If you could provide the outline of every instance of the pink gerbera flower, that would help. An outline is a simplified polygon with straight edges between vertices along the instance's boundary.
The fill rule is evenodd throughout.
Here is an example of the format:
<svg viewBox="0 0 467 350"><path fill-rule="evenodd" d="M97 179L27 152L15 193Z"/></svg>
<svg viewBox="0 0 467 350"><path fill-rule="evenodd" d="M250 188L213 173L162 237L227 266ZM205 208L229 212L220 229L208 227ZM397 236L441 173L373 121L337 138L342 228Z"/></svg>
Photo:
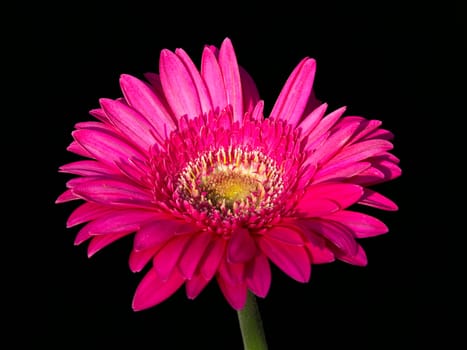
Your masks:
<svg viewBox="0 0 467 350"><path fill-rule="evenodd" d="M344 116L345 107L328 113L326 104L314 99L312 88L316 65L312 58L303 59L289 77L268 117L263 116L263 102L250 75L239 66L230 39L225 39L220 48L205 46L199 70L183 49L161 51L159 74L147 73L145 82L130 75L122 75L120 81L123 97L118 99L100 99L100 108L90 111L97 120L78 123L68 150L85 158L61 167L60 171L78 176L67 182L67 190L57 199L57 203L78 200L84 201L70 215L66 226L82 225L76 237L76 245L88 241L89 256L122 237L135 234L129 261L131 271L138 272L151 265L136 290L133 302L134 310L146 309L164 301L184 284L188 298L194 299L212 279L216 280L229 304L238 311L244 306L248 290L261 298L267 295L271 282L271 263L299 282L309 281L312 265L340 260L355 265L365 265L368 259L357 240L387 232L387 226L376 218L358 211L358 205L396 211L397 205L369 187L396 178L401 174L397 159L392 153L391 132L381 128L381 122L356 116Z"/></svg>

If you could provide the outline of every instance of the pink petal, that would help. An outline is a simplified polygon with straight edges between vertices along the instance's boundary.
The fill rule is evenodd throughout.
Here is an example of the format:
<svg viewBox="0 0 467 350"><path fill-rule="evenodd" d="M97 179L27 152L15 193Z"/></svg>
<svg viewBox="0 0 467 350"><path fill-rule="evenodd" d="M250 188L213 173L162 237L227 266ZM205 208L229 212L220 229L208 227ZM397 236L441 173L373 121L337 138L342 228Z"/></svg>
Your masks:
<svg viewBox="0 0 467 350"><path fill-rule="evenodd" d="M149 270L140 283L137 288L133 300L132 307L134 311L140 311L156 305L165 300L178 290L185 280L176 269L166 280L160 278L154 268Z"/></svg>
<svg viewBox="0 0 467 350"><path fill-rule="evenodd" d="M87 253L87 257L91 257L99 251L105 247L109 245L119 239L130 234L132 232L126 232L122 233L116 234L111 234L93 237L88 246Z"/></svg>
<svg viewBox="0 0 467 350"><path fill-rule="evenodd" d="M68 151L76 154L86 158L93 158L93 155L84 148L76 141L72 141L68 147L65 149Z"/></svg>
<svg viewBox="0 0 467 350"><path fill-rule="evenodd" d="M364 141L354 144L348 146L336 155L333 159L328 162L331 164L345 160L355 162L367 159L378 155L393 148L392 142L386 140L376 139L374 140L368 140Z"/></svg>
<svg viewBox="0 0 467 350"><path fill-rule="evenodd" d="M330 135L322 147L320 147L309 157L308 161L312 163L321 164L326 164L327 161L337 154L339 154L340 150L345 146L348 141L353 135L358 127L358 124L355 123L353 124L341 129Z"/></svg>
<svg viewBox="0 0 467 350"><path fill-rule="evenodd" d="M59 168L60 172L64 173L68 173L83 176L96 176L114 174L119 174L116 168L107 165L93 160L81 160L64 165Z"/></svg>
<svg viewBox="0 0 467 350"><path fill-rule="evenodd" d="M179 118L182 116L186 115L191 118L201 115L202 111L196 86L189 72L179 57L167 49L161 50L160 61L160 77L165 96L175 116Z"/></svg>
<svg viewBox="0 0 467 350"><path fill-rule="evenodd" d="M186 279L190 280L195 272L204 254L207 247L211 240L212 236L212 232L205 232L201 233L192 235L193 237L188 244L179 262L178 266L182 274Z"/></svg>
<svg viewBox="0 0 467 350"><path fill-rule="evenodd" d="M64 203L69 201L81 199L81 198L74 193L69 189L65 191L55 200L55 204L57 204Z"/></svg>
<svg viewBox="0 0 467 350"><path fill-rule="evenodd" d="M371 167L371 162L361 162L345 161L330 165L326 165L316 172L314 176L314 183L320 183L326 181L338 181L346 179L357 175Z"/></svg>
<svg viewBox="0 0 467 350"><path fill-rule="evenodd" d="M307 147L308 150L312 141L318 139L322 135L329 131L338 120L342 116L346 109L346 107L342 107L325 116L324 118L320 120L318 125L312 129L312 131L308 135L308 139L310 143Z"/></svg>
<svg viewBox="0 0 467 350"><path fill-rule="evenodd" d="M225 87L223 79L221 70L216 57L210 48L205 47L203 51L201 65L201 74L205 82L211 98L214 109L219 108L217 109L221 110L227 106L227 97L225 91Z"/></svg>
<svg viewBox="0 0 467 350"><path fill-rule="evenodd" d="M363 188L358 185L343 183L331 183L327 182L310 186L305 193L296 206L296 210L306 213L310 217L316 217L316 216L330 213L336 210L335 204L340 209L346 208L355 203L363 196ZM328 202L334 202L334 206Z"/></svg>
<svg viewBox="0 0 467 350"><path fill-rule="evenodd" d="M96 219L115 210L113 208L105 207L94 203L86 202L75 209L68 218L66 226L69 228L82 223L92 220Z"/></svg>
<svg viewBox="0 0 467 350"><path fill-rule="evenodd" d="M222 277L218 276L218 283L221 290L224 296L228 302L235 310L239 310L243 308L246 302L247 290L246 283L237 284L233 285L227 283Z"/></svg>
<svg viewBox="0 0 467 350"><path fill-rule="evenodd" d="M157 134L159 142L163 141L158 129L157 131L146 118L137 111L122 102L104 98L99 100L101 106L106 113L110 122L123 134L125 135L126 139L131 141L131 143L139 147L142 151L147 152L156 141L156 137L153 137Z"/></svg>
<svg viewBox="0 0 467 350"><path fill-rule="evenodd" d="M226 38L223 42L220 48L218 61L220 66L227 95L227 103L232 106L233 118L234 121L243 121L243 103L242 88L239 69L235 53L230 39Z"/></svg>
<svg viewBox="0 0 467 350"><path fill-rule="evenodd" d="M248 230L244 228L237 228L232 234L227 247L227 257L228 261L235 263L246 262L253 258L257 251L257 249L255 241Z"/></svg>
<svg viewBox="0 0 467 350"><path fill-rule="evenodd" d="M221 261L224 256L226 245L226 241L221 238L212 240L210 244L207 248L203 259L201 263L200 268L201 273L205 279L210 280L214 275L217 271L219 265Z"/></svg>
<svg viewBox="0 0 467 350"><path fill-rule="evenodd" d="M303 198L300 201L296 207L296 210L304 214L308 217L318 217L329 214L336 211L340 209L340 206L334 201L329 199L313 198L313 196L307 192Z"/></svg>
<svg viewBox="0 0 467 350"><path fill-rule="evenodd" d="M152 246L150 249L148 249L141 251L131 250L130 254L129 263L130 270L133 272L138 272L142 270L146 265L154 256L159 250L163 245L164 244L160 244L156 246Z"/></svg>
<svg viewBox="0 0 467 350"><path fill-rule="evenodd" d="M314 59L306 58L301 61L288 78L271 112L270 117L273 119L280 119L288 121L292 126L296 126L302 116L311 93L316 69L316 63Z"/></svg>
<svg viewBox="0 0 467 350"><path fill-rule="evenodd" d="M352 230L356 238L363 238L375 236L388 232L388 227L381 221L369 215L357 212L344 210L338 212L330 214L325 218L335 221L339 222L343 224Z"/></svg>
<svg viewBox="0 0 467 350"><path fill-rule="evenodd" d="M321 237L317 237L322 240L323 244L317 244L311 241L307 243L306 242L306 247L309 252L310 252L312 265L313 264L320 264L329 263L335 261L335 257L333 252L326 246L324 242L326 242Z"/></svg>
<svg viewBox="0 0 467 350"><path fill-rule="evenodd" d="M158 245L166 241L175 235L191 233L195 232L198 229L193 225L183 221L174 219L167 215L163 214L158 214L155 218L155 220L148 223L141 227L141 229L136 233L134 241L134 248L136 251L145 250L153 246Z"/></svg>
<svg viewBox="0 0 467 350"><path fill-rule="evenodd" d="M357 245L357 251L352 255L347 255L343 252L336 252L336 258L337 258L342 261L353 265L362 266L366 266L368 262L366 254L363 248L358 244Z"/></svg>
<svg viewBox="0 0 467 350"><path fill-rule="evenodd" d="M242 283L245 279L245 264L241 263L231 263L225 260L220 263L218 272L223 278L228 283L233 285Z"/></svg>
<svg viewBox="0 0 467 350"><path fill-rule="evenodd" d="M91 115L100 121L104 123L109 123L109 121L104 111L100 108L96 108L89 111L90 116Z"/></svg>
<svg viewBox="0 0 467 350"><path fill-rule="evenodd" d="M398 177L402 174L402 172L399 166L392 161L387 159L386 155L382 155L375 158L371 160L373 166L381 171L384 175L384 180L386 181L394 179Z"/></svg>
<svg viewBox="0 0 467 350"><path fill-rule="evenodd" d="M173 273L174 269L178 262L187 244L191 238L191 235L184 235L182 236L178 236L174 238L170 241L162 248L160 250L153 260L153 265L159 276L163 280L167 279Z"/></svg>
<svg viewBox="0 0 467 350"><path fill-rule="evenodd" d="M323 103L311 112L302 120L298 126L299 127L301 127L303 131L302 135L305 137L310 134L313 130L319 123L322 119L327 109L328 105L327 103Z"/></svg>
<svg viewBox="0 0 467 350"><path fill-rule="evenodd" d="M339 223L326 220L319 220L309 219L311 220L302 221L303 226L307 228L309 231L304 231L305 234L310 231L311 231L311 235L307 236L311 241L313 234L318 234L325 238L336 247L347 255L354 255L357 251L357 243L354 238L351 230L345 226Z"/></svg>
<svg viewBox="0 0 467 350"><path fill-rule="evenodd" d="M188 298L191 299L195 299L206 286L210 280L206 280L202 275L195 275L189 280L187 280L185 285L186 287L186 293Z"/></svg>
<svg viewBox="0 0 467 350"><path fill-rule="evenodd" d="M385 176L383 172L376 168L372 166L371 166L360 173L355 175L351 180L351 182L360 185L364 187L366 186L370 186L379 183L384 182Z"/></svg>
<svg viewBox="0 0 467 350"><path fill-rule="evenodd" d="M303 247L280 243L279 241L264 237L258 241L261 249L265 255L285 273L294 279L300 282L306 282L309 280L311 273L311 264L307 252Z"/></svg>
<svg viewBox="0 0 467 350"><path fill-rule="evenodd" d="M100 216L87 224L85 227L87 232L91 235L97 235L135 231L146 222L153 219L154 213L151 211L134 210L128 209L130 210L113 210L113 211Z"/></svg>
<svg viewBox="0 0 467 350"><path fill-rule="evenodd" d="M394 211L398 210L398 206L393 201L386 197L371 189L365 188L364 193L362 197L357 203L380 209L390 211Z"/></svg>
<svg viewBox="0 0 467 350"><path fill-rule="evenodd" d="M304 242L302 236L297 230L281 226L275 226L267 231L264 235L271 239L277 240L281 243L299 246L303 246Z"/></svg>
<svg viewBox="0 0 467 350"><path fill-rule="evenodd" d="M256 120L260 121L264 119L263 110L264 112L264 101L260 100L256 105L253 110L251 114L251 118L254 120Z"/></svg>
<svg viewBox="0 0 467 350"><path fill-rule="evenodd" d="M142 205L150 207L153 200L151 195L128 183L114 179L98 179L91 179L83 183L74 186L73 191L75 194L86 200L106 205L115 204L113 205L120 204L142 206Z"/></svg>
<svg viewBox="0 0 467 350"><path fill-rule="evenodd" d="M248 288L256 295L264 298L268 293L271 283L271 270L268 259L265 255L261 254L254 258L247 266L246 271L246 280Z"/></svg>
<svg viewBox="0 0 467 350"><path fill-rule="evenodd" d="M119 136L106 130L92 130L80 129L72 132L73 136L80 145L90 153L92 157L104 163L111 165L118 161L125 161L132 157L141 159L145 159L134 147L130 145Z"/></svg>
<svg viewBox="0 0 467 350"><path fill-rule="evenodd" d="M149 133L149 130L155 131L158 138L160 140L164 139L171 131L175 129L176 125L171 115L167 110L161 97L154 92L146 83L130 75L123 74L120 78L120 85L128 105L132 107L142 115L141 125L146 125L147 129L146 133Z"/></svg>
<svg viewBox="0 0 467 350"><path fill-rule="evenodd" d="M208 90L195 65L191 59L183 49L179 48L175 50L175 54L181 59L191 76L196 87L198 94L202 111L207 112L211 111L213 107L212 106L210 95Z"/></svg>
<svg viewBox="0 0 467 350"><path fill-rule="evenodd" d="M124 162L116 162L115 164L119 171L119 175L123 175L127 177L129 181L133 182L139 186L149 188L153 186L153 180L149 180L148 174L152 171L149 164L138 159L130 158Z"/></svg>

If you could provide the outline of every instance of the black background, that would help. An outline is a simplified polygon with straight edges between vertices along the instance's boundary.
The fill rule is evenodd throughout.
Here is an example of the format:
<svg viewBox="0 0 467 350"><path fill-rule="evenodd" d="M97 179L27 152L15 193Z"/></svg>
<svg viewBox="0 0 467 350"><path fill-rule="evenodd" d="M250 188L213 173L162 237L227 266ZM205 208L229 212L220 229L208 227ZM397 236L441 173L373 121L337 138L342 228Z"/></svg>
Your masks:
<svg viewBox="0 0 467 350"><path fill-rule="evenodd" d="M18 91L21 97L13 115L32 131L25 142L16 139L13 145L25 146L29 153L16 157L18 176L27 192L14 207L22 216L15 229L22 243L14 247L12 255L33 257L15 274L25 286L16 294L21 296L16 305L32 305L16 315L15 324L26 333L16 341L39 342L50 348L105 349L130 344L129 348L168 349L191 348L214 349L242 349L241 337L235 312L226 302L216 284L212 282L193 302L187 299L182 288L165 302L149 310L137 312L131 310L132 295L144 273L130 273L127 263L131 239L122 239L88 260L85 245L74 247L73 242L77 229L65 229L65 223L75 204L53 204L69 177L58 173L58 166L78 159L66 151L75 122L93 119L88 114L101 97L120 97L118 78L123 73L139 76L148 71L158 72L159 50L182 47L198 64L204 44L220 45L225 36L232 40L239 62L253 77L269 111L291 70L305 56L317 58L317 71L314 86L318 98L329 103L331 111L346 104L348 113L381 120L384 126L395 134L393 153L401 159L402 177L379 187L401 207L397 212L371 211L389 226L390 232L385 235L360 241L370 259L368 267L357 267L338 262L313 267L311 283L301 285L274 268L272 285L267 298L258 300L270 349L406 348L441 342L448 345L456 331L453 316L463 304L449 305L457 290L448 277L452 267L460 264L456 256L444 257L453 241L442 237L449 225L439 219L445 205L437 200L448 191L438 185L449 170L440 135L443 122L456 117L448 108L459 97L456 85L461 49L466 44L460 6L409 5L393 2L354 3L313 2L272 4L245 2L174 4L122 2L106 5L83 5L77 2L45 5L18 11L24 24L25 42L13 41L21 65ZM24 252L25 242L32 243L32 255Z"/></svg>

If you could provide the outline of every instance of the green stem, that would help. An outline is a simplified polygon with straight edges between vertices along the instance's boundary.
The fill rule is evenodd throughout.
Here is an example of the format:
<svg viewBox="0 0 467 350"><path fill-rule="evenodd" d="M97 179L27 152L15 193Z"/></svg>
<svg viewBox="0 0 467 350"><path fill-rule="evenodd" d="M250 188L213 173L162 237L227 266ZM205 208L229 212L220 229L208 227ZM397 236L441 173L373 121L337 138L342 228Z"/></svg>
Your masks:
<svg viewBox="0 0 467 350"><path fill-rule="evenodd" d="M243 309L237 311L244 346L244 350L266 350L268 349L266 341L261 318L255 296L252 293L248 292L246 303Z"/></svg>

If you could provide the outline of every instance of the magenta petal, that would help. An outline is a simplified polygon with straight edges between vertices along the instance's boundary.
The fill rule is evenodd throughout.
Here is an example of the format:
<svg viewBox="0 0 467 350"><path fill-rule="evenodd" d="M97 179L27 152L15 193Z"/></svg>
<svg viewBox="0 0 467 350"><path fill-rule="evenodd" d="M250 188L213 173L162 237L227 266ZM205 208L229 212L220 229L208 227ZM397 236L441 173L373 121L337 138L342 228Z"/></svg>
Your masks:
<svg viewBox="0 0 467 350"><path fill-rule="evenodd" d="M269 262L266 256L261 254L254 258L247 266L246 271L246 280L248 288L256 295L264 298L268 293L271 283L271 270Z"/></svg>
<svg viewBox="0 0 467 350"><path fill-rule="evenodd" d="M121 238L130 234L132 232L123 232L125 233L112 234L97 236L93 237L88 246L87 253L88 257L91 257L99 251L105 247L116 241Z"/></svg>
<svg viewBox="0 0 467 350"><path fill-rule="evenodd" d="M148 249L141 251L137 251L133 249L131 250L129 260L129 266L131 271L134 272L138 272L142 270L146 265L155 255L158 251L163 245L164 244L159 244L161 245L154 246L149 249Z"/></svg>
<svg viewBox="0 0 467 350"><path fill-rule="evenodd" d="M301 61L288 78L271 112L270 117L273 119L280 119L288 121L294 127L302 117L304 111L311 93L316 69L316 63L314 59L306 58Z"/></svg>
<svg viewBox="0 0 467 350"><path fill-rule="evenodd" d="M386 197L373 190L366 188L362 197L358 203L361 204L373 207L384 210L390 211L394 211L398 210L398 207L393 201Z"/></svg>
<svg viewBox="0 0 467 350"><path fill-rule="evenodd" d="M347 255L352 255L356 253L357 249L357 243L353 237L353 233L350 229L343 225L339 223L327 220L313 219L303 221L304 226L305 226L312 232L320 235L325 238L336 247Z"/></svg>
<svg viewBox="0 0 467 350"><path fill-rule="evenodd" d="M99 101L101 106L106 113L111 123L134 144L138 146L143 151L148 151L150 148L156 141L154 136L159 131L154 129L144 116L127 105L119 101L103 98ZM162 139L159 135L160 142Z"/></svg>
<svg viewBox="0 0 467 350"><path fill-rule="evenodd" d="M159 277L154 268L153 268L148 271L138 286L135 293L132 304L133 311L140 311L156 305L165 300L178 290L185 280L176 269L168 278L164 280Z"/></svg>
<svg viewBox="0 0 467 350"><path fill-rule="evenodd" d="M346 179L351 177L356 176L371 167L371 162L362 162L344 161L346 162L341 162L331 165L327 165L323 167L315 173L314 178L314 183L319 183L327 181L338 181Z"/></svg>
<svg viewBox="0 0 467 350"><path fill-rule="evenodd" d="M202 275L195 275L189 280L187 280L185 285L186 287L186 293L188 298L191 299L195 299L206 286L210 280L206 280Z"/></svg>
<svg viewBox="0 0 467 350"><path fill-rule="evenodd" d="M311 263L307 253L303 247L280 243L279 241L263 237L263 238L258 241L261 249L267 257L285 273L294 279L300 282L306 282L309 280L311 273Z"/></svg>
<svg viewBox="0 0 467 350"><path fill-rule="evenodd" d="M188 70L178 56L166 49L161 51L160 60L160 77L162 86L167 100L175 116L180 117L186 115L191 118L201 115L202 111L196 86Z"/></svg>
<svg viewBox="0 0 467 350"><path fill-rule="evenodd" d="M124 231L132 230L136 227L138 227L149 220L152 220L154 216L154 213L150 211L132 210L124 210L122 211L115 211L100 217L89 224L88 229L92 234L103 234Z"/></svg>
<svg viewBox="0 0 467 350"><path fill-rule="evenodd" d="M191 59L183 49L179 48L175 50L175 54L181 59L190 74L194 84L195 84L198 94L202 111L208 112L212 110L212 105L210 96L208 90L195 65Z"/></svg>
<svg viewBox="0 0 467 350"><path fill-rule="evenodd" d="M350 228L354 233L356 238L363 238L375 236L388 232L388 228L383 222L376 218L366 214L345 210L343 210L329 215L325 218L335 221L339 222Z"/></svg>
<svg viewBox="0 0 467 350"><path fill-rule="evenodd" d="M155 214L155 220L148 223L141 227L141 229L136 233L134 243L134 249L138 251L147 249L154 245L157 245L166 241L175 235L182 234L191 233L196 231L196 227L186 222L174 219L164 214L157 214L157 217Z"/></svg>
<svg viewBox="0 0 467 350"><path fill-rule="evenodd" d="M199 264L201 259L205 252L206 248L210 242L212 237L212 232L204 232L197 234L193 234L193 237L187 245L185 250L179 262L178 266L183 276L188 280L192 278Z"/></svg>
<svg viewBox="0 0 467 350"><path fill-rule="evenodd" d="M299 246L303 246L304 243L302 235L296 230L287 227L281 226L276 226L266 231L265 236L269 238L277 240L282 243Z"/></svg>
<svg viewBox="0 0 467 350"><path fill-rule="evenodd" d="M114 209L107 207L102 206L94 203L86 202L75 209L68 218L66 226L69 228L82 223L92 220L96 219L99 217L114 211Z"/></svg>
<svg viewBox="0 0 467 350"><path fill-rule="evenodd" d="M331 134L322 147L320 147L311 155L307 161L318 164L324 164L334 156L337 154L337 158L340 154L341 150L346 144L355 132L358 127L358 123L354 123Z"/></svg>
<svg viewBox="0 0 467 350"><path fill-rule="evenodd" d="M91 109L89 112L89 114L93 116L100 121L104 123L109 123L109 121L104 111L100 108L95 108L97 109Z"/></svg>
<svg viewBox="0 0 467 350"><path fill-rule="evenodd" d="M231 42L228 38L223 41L219 51L219 59L218 59L222 74L227 96L227 103L232 106L233 118L234 121L243 121L243 103L242 88L239 69L235 53Z"/></svg>
<svg viewBox="0 0 467 350"><path fill-rule="evenodd" d="M72 141L68 147L65 149L68 151L76 154L86 158L94 158L94 156L88 151L84 148L76 141Z"/></svg>
<svg viewBox="0 0 467 350"><path fill-rule="evenodd" d="M160 250L153 260L154 267L161 279L165 280L171 275L181 256L187 244L191 238L191 235L182 235L174 238L170 241L162 248Z"/></svg>
<svg viewBox="0 0 467 350"><path fill-rule="evenodd" d="M374 157L387 151L393 148L392 142L386 140L378 139L374 140L367 140L354 144L348 146L344 149L328 163L331 164L336 162L345 160L349 161L350 160L355 162L367 159L371 157Z"/></svg>
<svg viewBox="0 0 467 350"><path fill-rule="evenodd" d="M103 175L107 176L110 174L119 174L116 168L107 165L93 160L81 160L64 165L59 168L60 172L73 174L83 176L98 176Z"/></svg>
<svg viewBox="0 0 467 350"><path fill-rule="evenodd" d="M228 302L235 310L239 310L243 308L246 302L247 290L246 283L232 285L228 283L219 275L217 279L220 288L224 296Z"/></svg>
<svg viewBox="0 0 467 350"><path fill-rule="evenodd" d="M239 284L243 282L245 277L245 264L241 263L231 263L225 260L223 260L219 266L219 272L222 276L228 283L233 285L235 284Z"/></svg>
<svg viewBox="0 0 467 350"><path fill-rule="evenodd" d="M297 211L304 213L308 217L318 217L329 214L336 211L340 209L340 206L335 202L329 199L315 198L310 194L309 195L305 194L305 196L301 199L296 208Z"/></svg>
<svg viewBox="0 0 467 350"><path fill-rule="evenodd" d="M117 211L113 210L112 212L102 215L85 225L79 232L75 240L75 244L79 244L90 236L112 234L128 233L136 231L145 222L152 219L154 213L145 211L125 210Z"/></svg>
<svg viewBox="0 0 467 350"><path fill-rule="evenodd" d="M262 120L264 117L263 113L264 109L264 101L260 100L256 105L251 113L251 118L254 120Z"/></svg>
<svg viewBox="0 0 467 350"><path fill-rule="evenodd" d="M112 165L116 162L121 161L125 161L132 157L141 159L144 158L134 147L130 145L119 136L107 130L93 130L81 129L79 130L75 130L72 134L76 141L92 155L92 157L104 163Z"/></svg>
<svg viewBox="0 0 467 350"><path fill-rule="evenodd" d="M296 209L308 214L309 217L317 216L318 213L330 214L332 212L336 211L335 206L328 202L330 201L337 205L339 210L345 208L357 202L363 196L363 188L358 185L343 183L320 183L309 187L298 203Z"/></svg>
<svg viewBox="0 0 467 350"><path fill-rule="evenodd" d="M222 239L216 239L212 240L210 244L207 248L203 259L201 263L200 268L201 273L205 279L210 280L214 275L217 271L220 263L224 256L226 245L226 240Z"/></svg>
<svg viewBox="0 0 467 350"><path fill-rule="evenodd" d="M237 228L232 234L227 247L227 255L228 261L235 263L245 262L253 258L257 251L257 249L255 241L248 230L243 228Z"/></svg>
<svg viewBox="0 0 467 350"><path fill-rule="evenodd" d="M343 114L347 107L342 107L330 113L320 120L318 124L312 130L308 135L308 139L310 142L307 148L308 150L313 143L312 140L318 139L322 135L323 135L330 130Z"/></svg>
<svg viewBox="0 0 467 350"><path fill-rule="evenodd" d="M386 181L394 179L400 176L402 172L399 166L392 159L388 159L389 154L385 154L375 157L371 159L372 166L378 169L382 173L383 177L383 181Z"/></svg>
<svg viewBox="0 0 467 350"><path fill-rule="evenodd" d="M112 204L123 204L146 205L149 207L153 200L152 196L150 194L143 191L139 188L128 183L112 179L93 179L74 186L73 192L84 199L94 202L107 205Z"/></svg>
<svg viewBox="0 0 467 350"><path fill-rule="evenodd" d="M309 135L322 119L327 109L328 105L327 103L323 103L317 107L312 111L300 122L299 127L301 127L303 131L303 136L305 136Z"/></svg>
<svg viewBox="0 0 467 350"><path fill-rule="evenodd" d="M55 204L57 204L64 203L69 201L81 199L81 198L74 193L69 189L65 191L55 200Z"/></svg>
<svg viewBox="0 0 467 350"><path fill-rule="evenodd" d="M147 125L147 132L152 129L162 138L167 133L173 130L176 126L170 114L167 110L160 96L155 93L146 83L132 76L123 73L120 78L120 83L123 93L128 104L140 113L145 118L138 118L138 122L142 125ZM148 124L150 124L150 129Z"/></svg>
<svg viewBox="0 0 467 350"><path fill-rule="evenodd" d="M336 258L337 258L342 261L353 265L360 266L366 266L368 263L367 257L365 252L363 248L358 244L357 245L357 250L354 254L350 255L348 255L342 252L336 252Z"/></svg>
<svg viewBox="0 0 467 350"><path fill-rule="evenodd" d="M312 264L320 264L329 263L335 261L335 256L333 252L324 244L315 244L311 241L306 244L306 248L307 248L311 256L311 260ZM324 239L321 240L324 242Z"/></svg>
<svg viewBox="0 0 467 350"><path fill-rule="evenodd" d="M201 74L205 82L209 92L212 102L214 109L223 110L227 105L227 97L221 70L215 55L209 47L205 47L203 51L201 65Z"/></svg>

